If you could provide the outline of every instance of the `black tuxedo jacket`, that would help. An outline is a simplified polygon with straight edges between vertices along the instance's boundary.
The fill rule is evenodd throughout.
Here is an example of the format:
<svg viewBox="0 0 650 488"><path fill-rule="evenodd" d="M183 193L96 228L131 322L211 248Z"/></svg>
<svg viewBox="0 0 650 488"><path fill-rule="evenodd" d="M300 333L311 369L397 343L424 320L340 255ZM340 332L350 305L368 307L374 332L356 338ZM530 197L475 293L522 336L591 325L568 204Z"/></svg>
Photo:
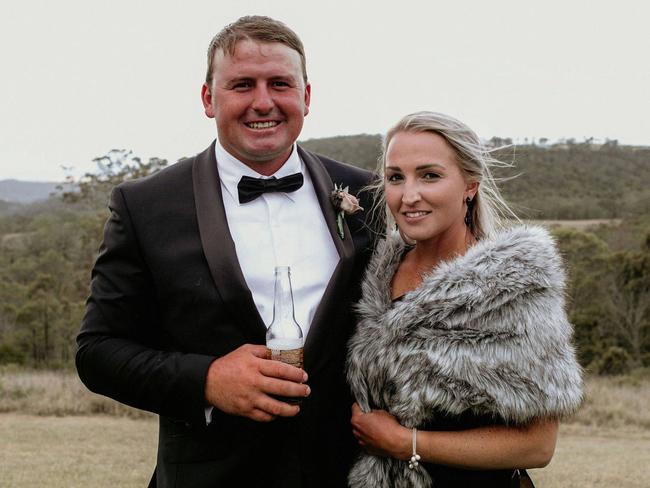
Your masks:
<svg viewBox="0 0 650 488"><path fill-rule="evenodd" d="M157 467L152 483L160 487L343 487L354 447L349 421L351 401L343 372L347 340L355 323L350 304L359 297L359 283L371 250L374 234L364 220L371 203L367 194L361 193L361 204L367 211L345 217L345 239L340 238L336 226L336 216L329 199L334 182L349 187L353 195L370 181L370 173L297 148L310 174L340 260L318 308L305 343L304 361L312 393L303 403L298 417L260 423L214 410L208 427L204 417L204 385L208 368L215 359L246 343L265 344L265 330L241 271L226 220L213 145L198 156L181 161L149 177L123 183L114 189L109 204L111 215L106 224L103 243L92 273L91 292L78 338L77 367L81 379L91 390L132 406L159 414L160 423Z"/></svg>

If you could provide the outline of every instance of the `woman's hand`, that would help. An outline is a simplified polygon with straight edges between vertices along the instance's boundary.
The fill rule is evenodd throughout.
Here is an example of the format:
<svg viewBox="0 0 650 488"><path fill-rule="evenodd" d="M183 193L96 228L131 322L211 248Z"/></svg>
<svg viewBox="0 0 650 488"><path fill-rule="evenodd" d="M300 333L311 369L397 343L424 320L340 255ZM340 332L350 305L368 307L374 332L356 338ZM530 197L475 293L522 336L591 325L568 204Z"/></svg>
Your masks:
<svg viewBox="0 0 650 488"><path fill-rule="evenodd" d="M363 413L358 404L354 403L352 407L352 415L351 422L354 435L362 447L372 454L380 456L386 456L404 460L408 460L411 455L412 431L400 425L396 418L384 410L373 410L368 413Z"/></svg>

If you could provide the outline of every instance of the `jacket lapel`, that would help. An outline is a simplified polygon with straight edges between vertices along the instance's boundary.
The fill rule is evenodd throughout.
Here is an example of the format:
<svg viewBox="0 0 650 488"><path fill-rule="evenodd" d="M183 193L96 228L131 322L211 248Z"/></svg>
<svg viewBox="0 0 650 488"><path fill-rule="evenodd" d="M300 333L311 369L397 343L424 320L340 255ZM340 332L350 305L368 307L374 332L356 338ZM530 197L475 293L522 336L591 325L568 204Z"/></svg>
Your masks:
<svg viewBox="0 0 650 488"><path fill-rule="evenodd" d="M298 147L298 152L308 171L312 180L318 201L334 243L339 254L340 260L333 273L319 305L316 311L304 346L305 368L311 371L318 369L326 362L330 349L328 345L338 334L335 328L345 326L339 321L331 320L336 311L337 304L345 303L344 296L346 287L354 264L355 247L348 224L344 221L344 240L340 237L336 222L336 214L330 200L330 194L335 186L326 169L318 158Z"/></svg>
<svg viewBox="0 0 650 488"><path fill-rule="evenodd" d="M193 167L193 185L197 217L202 246L211 274L220 297L241 326L247 339L251 343L264 344L266 328L255 306L251 292L246 283L237 258L235 245L229 230L223 201L213 143L210 147L196 157Z"/></svg>
<svg viewBox="0 0 650 488"><path fill-rule="evenodd" d="M340 238L336 222L336 214L330 199L330 195L334 188L334 184L327 171L319 159L314 155L305 151L298 146L298 153L308 169L316 194L319 203L329 230L340 257L350 257L354 255L354 244L347 223L344 218L344 239Z"/></svg>

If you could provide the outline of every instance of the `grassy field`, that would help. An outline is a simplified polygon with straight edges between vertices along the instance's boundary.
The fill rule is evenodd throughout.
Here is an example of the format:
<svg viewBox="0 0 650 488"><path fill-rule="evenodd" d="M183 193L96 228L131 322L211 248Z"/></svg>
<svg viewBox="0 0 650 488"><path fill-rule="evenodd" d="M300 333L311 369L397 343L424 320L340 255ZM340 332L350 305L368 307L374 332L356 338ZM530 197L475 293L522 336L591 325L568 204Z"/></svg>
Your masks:
<svg viewBox="0 0 650 488"><path fill-rule="evenodd" d="M552 227L564 227L587 231L595 227L603 225L619 225L622 223L622 219L591 219L587 220L535 220L529 221L530 223Z"/></svg>
<svg viewBox="0 0 650 488"><path fill-rule="evenodd" d="M543 469L531 470L530 474L538 488L590 488L594 487L623 488L647 488L650 483L650 465L648 458L650 451L650 431L640 430L597 428L573 424L561 426L555 454L549 466Z"/></svg>
<svg viewBox="0 0 650 488"><path fill-rule="evenodd" d="M155 464L157 424L153 415L140 412L87 392L72 372L40 372L0 369L0 426L0 488L29 487L145 487ZM616 378L591 377L587 380L585 402L580 412L561 427L555 457L547 468L532 471L531 475L538 487L562 488L567 487L648 487L650 478L650 408L650 379L646 371L636 375Z"/></svg>
<svg viewBox="0 0 650 488"><path fill-rule="evenodd" d="M98 415L123 416L131 418L152 418L151 414L130 408L104 397L91 393L83 386L75 373L68 371L35 371L7 368L0 368L0 413L16 412L41 416ZM619 377L588 377L585 386L585 400L580 412L569 422L586 426L608 428L626 428L650 430L650 383L650 370L639 370L636 374Z"/></svg>
<svg viewBox="0 0 650 488"><path fill-rule="evenodd" d="M101 487L145 487L155 463L157 423L151 419L134 419L104 416L44 417L0 413L0 438L3 444L0 450L1 488L26 488L46 486L50 488ZM548 467L530 473L538 488L595 487L638 488L647 487L650 476L648 457L650 450L650 431L624 431L571 424L562 426L554 459Z"/></svg>
<svg viewBox="0 0 650 488"><path fill-rule="evenodd" d="M87 390L73 371L37 371L6 367L0 369L0 412L17 412L36 415L52 415L57 416L102 414L116 416L125 416L133 418L151 417L151 414L133 409L105 397L94 394Z"/></svg>
<svg viewBox="0 0 650 488"><path fill-rule="evenodd" d="M104 416L44 417L9 414L0 414L0 488L26 488L46 486L52 488L93 487L146 487L155 464L157 424L153 419L136 419Z"/></svg>

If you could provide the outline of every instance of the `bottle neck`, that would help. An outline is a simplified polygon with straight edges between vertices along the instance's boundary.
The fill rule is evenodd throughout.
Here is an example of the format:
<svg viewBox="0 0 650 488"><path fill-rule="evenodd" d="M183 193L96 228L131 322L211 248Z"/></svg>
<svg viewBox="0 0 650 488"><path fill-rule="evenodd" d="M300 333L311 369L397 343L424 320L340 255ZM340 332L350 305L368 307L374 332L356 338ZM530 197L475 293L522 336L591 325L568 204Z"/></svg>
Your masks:
<svg viewBox="0 0 650 488"><path fill-rule="evenodd" d="M275 271L275 286L274 297L273 322L281 321L282 323L295 322L294 313L294 307L291 284L289 267L277 267Z"/></svg>

